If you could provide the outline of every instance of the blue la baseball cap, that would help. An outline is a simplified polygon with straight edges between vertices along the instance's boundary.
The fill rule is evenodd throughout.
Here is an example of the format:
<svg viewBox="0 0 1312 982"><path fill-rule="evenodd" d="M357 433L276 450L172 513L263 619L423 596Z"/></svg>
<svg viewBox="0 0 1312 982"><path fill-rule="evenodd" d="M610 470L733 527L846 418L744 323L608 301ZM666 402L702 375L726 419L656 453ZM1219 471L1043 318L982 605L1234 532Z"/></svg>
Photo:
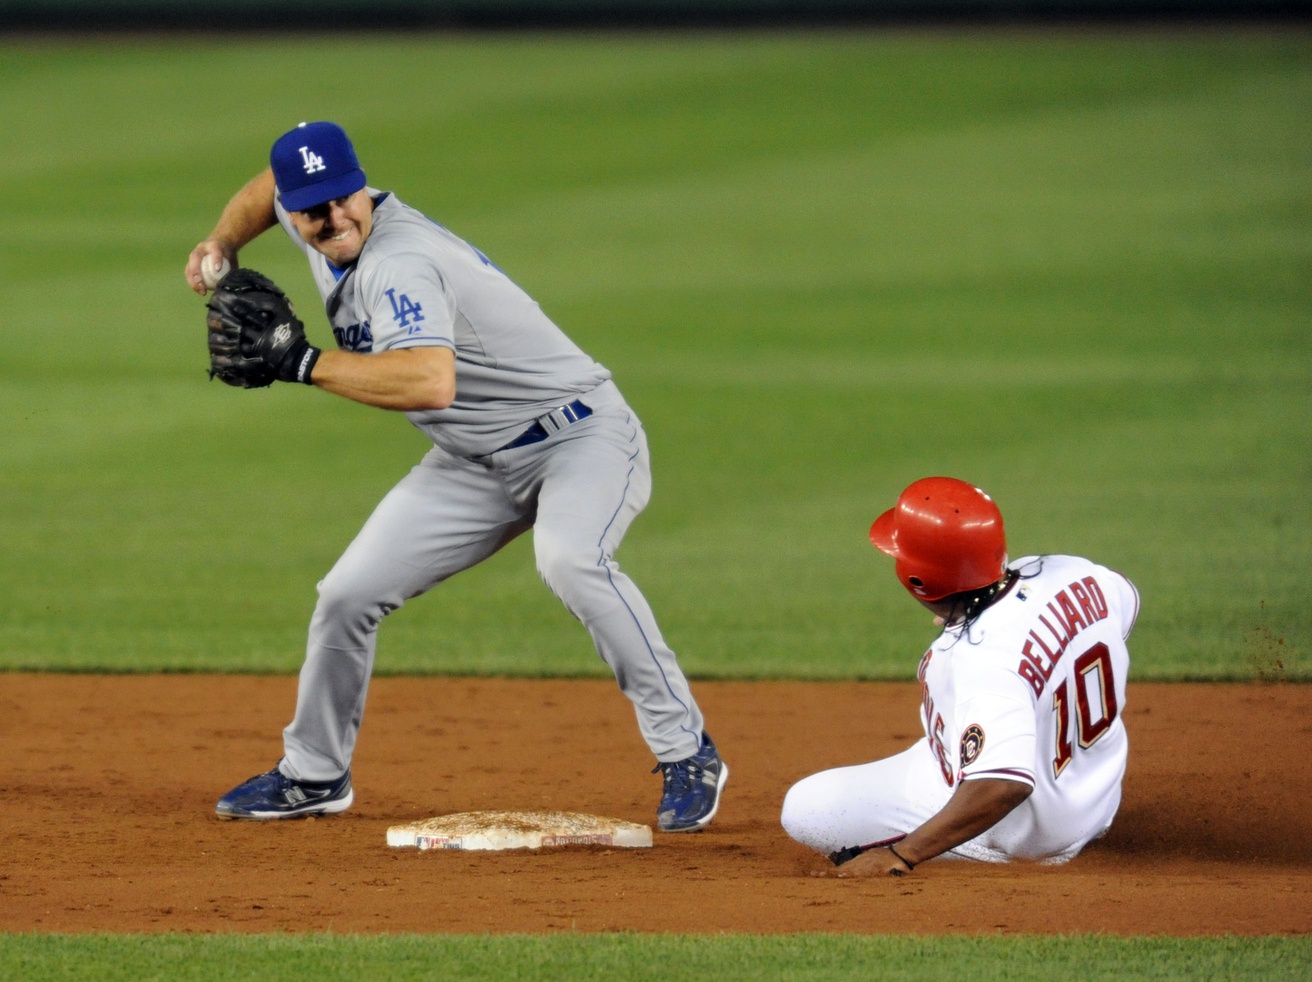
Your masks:
<svg viewBox="0 0 1312 982"><path fill-rule="evenodd" d="M302 123L276 140L270 152L270 161L283 207L290 211L303 211L332 200L355 193L366 186L366 177L360 166L350 139L341 127L330 121Z"/></svg>

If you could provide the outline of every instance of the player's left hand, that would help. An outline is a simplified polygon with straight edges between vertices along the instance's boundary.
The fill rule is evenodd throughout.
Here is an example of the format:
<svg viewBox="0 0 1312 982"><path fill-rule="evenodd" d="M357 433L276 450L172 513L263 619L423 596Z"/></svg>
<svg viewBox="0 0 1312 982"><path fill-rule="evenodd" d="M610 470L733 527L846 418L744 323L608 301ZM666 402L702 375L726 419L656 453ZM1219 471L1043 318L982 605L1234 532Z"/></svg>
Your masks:
<svg viewBox="0 0 1312 982"><path fill-rule="evenodd" d="M306 339L303 326L283 292L268 277L241 266L227 275L207 302L208 341L211 360L210 374L230 385L245 388L266 387L276 380L310 382L310 374L319 353Z"/></svg>
<svg viewBox="0 0 1312 982"><path fill-rule="evenodd" d="M912 867L887 847L870 849L845 862L830 874L838 878L855 878L888 876L901 877L908 875L912 872Z"/></svg>

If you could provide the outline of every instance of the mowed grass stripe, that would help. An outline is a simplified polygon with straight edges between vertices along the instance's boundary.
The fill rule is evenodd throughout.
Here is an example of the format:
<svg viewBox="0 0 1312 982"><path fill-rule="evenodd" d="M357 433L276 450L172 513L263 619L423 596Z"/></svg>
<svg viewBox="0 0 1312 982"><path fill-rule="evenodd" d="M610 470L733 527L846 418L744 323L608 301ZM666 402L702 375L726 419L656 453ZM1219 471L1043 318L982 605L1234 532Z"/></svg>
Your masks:
<svg viewBox="0 0 1312 982"><path fill-rule="evenodd" d="M864 539L869 521L914 477L953 473L986 485L1005 507L1014 551L1080 550L1131 573L1146 597L1133 651L1139 678L1254 677L1277 648L1285 677L1308 678L1311 623L1299 572L1312 556L1307 478L1312 159L1299 135L1312 104L1312 42L1304 35L1251 32L1124 35L817 32L800 34L315 38L317 63L369 62L369 90L345 89L303 68L280 41L51 40L7 45L0 100L21 151L0 164L13 192L0 224L11 342L0 355L0 407L12 422L0 454L7 557L0 584L9 599L0 662L9 667L295 671L314 586L385 490L422 454L423 440L399 419L306 391L235 392L205 381L201 302L181 285L181 264L229 194L262 163L271 137L298 118L337 117L353 130L370 174L484 248L615 375L649 426L657 493L621 551L691 673L727 677L907 678L930 628ZM536 580L527 539L388 618L381 671L602 674L584 636ZM299 255L272 235L243 257L287 286L319 342L327 335ZM213 76L220 65L241 123L206 115L187 80Z"/></svg>

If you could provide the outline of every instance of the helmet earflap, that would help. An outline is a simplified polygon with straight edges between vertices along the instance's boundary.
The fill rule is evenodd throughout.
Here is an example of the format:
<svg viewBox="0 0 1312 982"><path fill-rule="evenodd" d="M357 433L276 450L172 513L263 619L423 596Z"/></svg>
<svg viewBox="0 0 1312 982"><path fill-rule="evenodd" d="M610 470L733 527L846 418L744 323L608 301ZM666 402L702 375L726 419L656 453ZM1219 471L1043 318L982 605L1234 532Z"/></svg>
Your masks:
<svg viewBox="0 0 1312 982"><path fill-rule="evenodd" d="M935 477L918 480L902 492L895 506L879 516L869 529L872 544L896 560L895 570L899 580L912 595L923 601L937 601L954 594L981 589L1001 580L1005 572L1007 553L1002 515L990 496L975 486L953 478Z"/></svg>

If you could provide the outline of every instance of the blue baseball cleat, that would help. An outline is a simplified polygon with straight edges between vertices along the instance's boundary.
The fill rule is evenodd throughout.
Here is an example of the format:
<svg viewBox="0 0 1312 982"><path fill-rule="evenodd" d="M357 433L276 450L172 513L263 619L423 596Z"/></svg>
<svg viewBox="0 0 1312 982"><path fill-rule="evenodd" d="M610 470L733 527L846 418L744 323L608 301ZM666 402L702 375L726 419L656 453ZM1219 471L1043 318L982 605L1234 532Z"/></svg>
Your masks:
<svg viewBox="0 0 1312 982"><path fill-rule="evenodd" d="M322 783L300 782L287 777L276 767L269 772L250 778L221 797L216 806L216 815L222 819L250 819L261 820L291 818L313 815L338 813L348 809L354 800L349 769L343 776L334 781Z"/></svg>
<svg viewBox="0 0 1312 982"><path fill-rule="evenodd" d="M658 810L658 828L665 832L681 832L696 831L707 825L715 815L718 808L720 793L727 780L728 768L720 758L716 747L708 734L702 733L702 746L696 754L682 761L659 763L652 773L664 771L664 790Z"/></svg>

